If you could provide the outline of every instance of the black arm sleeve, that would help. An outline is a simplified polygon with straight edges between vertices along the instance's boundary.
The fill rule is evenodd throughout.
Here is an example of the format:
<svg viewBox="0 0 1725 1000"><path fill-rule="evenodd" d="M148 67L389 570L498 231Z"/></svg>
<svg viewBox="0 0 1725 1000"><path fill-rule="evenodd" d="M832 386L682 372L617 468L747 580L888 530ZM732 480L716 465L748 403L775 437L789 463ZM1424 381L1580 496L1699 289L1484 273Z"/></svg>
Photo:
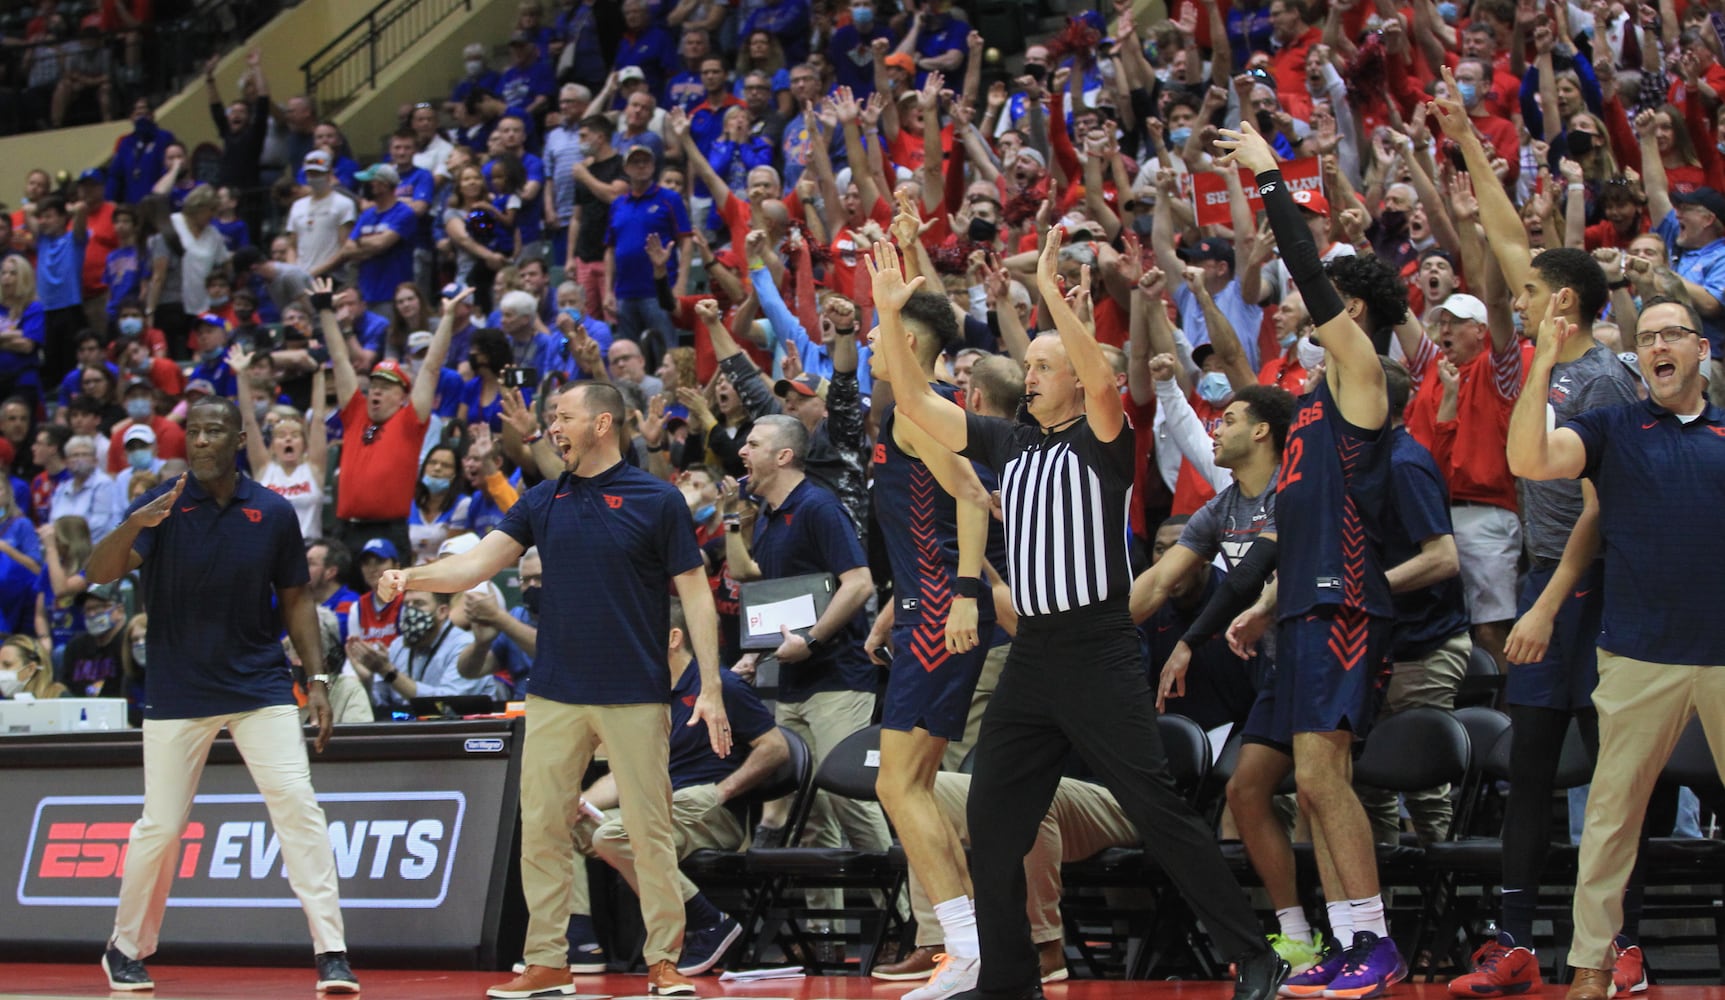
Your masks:
<svg viewBox="0 0 1725 1000"><path fill-rule="evenodd" d="M1259 191L1283 261L1301 294L1314 325L1320 326L1344 312L1345 305L1324 271L1320 251L1279 170L1271 170L1256 175Z"/></svg>
<svg viewBox="0 0 1725 1000"><path fill-rule="evenodd" d="M1259 537L1221 585L1182 637L1182 641L1194 651L1227 628L1236 616L1248 609L1259 596L1266 581L1276 565L1277 543L1274 538Z"/></svg>

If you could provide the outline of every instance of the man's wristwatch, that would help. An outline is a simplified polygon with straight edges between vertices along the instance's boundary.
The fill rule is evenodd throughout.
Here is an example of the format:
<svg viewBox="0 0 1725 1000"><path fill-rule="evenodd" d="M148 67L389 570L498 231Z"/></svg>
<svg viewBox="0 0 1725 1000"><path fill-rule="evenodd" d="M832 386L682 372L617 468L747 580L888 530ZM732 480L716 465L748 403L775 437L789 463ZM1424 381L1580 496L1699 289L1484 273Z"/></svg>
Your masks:
<svg viewBox="0 0 1725 1000"><path fill-rule="evenodd" d="M826 640L818 638L811 631L804 636L808 652L811 657L819 654L826 647Z"/></svg>
<svg viewBox="0 0 1725 1000"><path fill-rule="evenodd" d="M333 685L333 677L328 674L311 675L308 679L308 685L312 683L322 683L327 689Z"/></svg>
<svg viewBox="0 0 1725 1000"><path fill-rule="evenodd" d="M1624 277L1612 282L1608 282L1608 289L1613 291L1623 289L1629 286L1630 282L1628 278Z"/></svg>
<svg viewBox="0 0 1725 1000"><path fill-rule="evenodd" d="M392 685L399 675L399 671L395 669L391 669L386 673L381 676L386 685Z"/></svg>

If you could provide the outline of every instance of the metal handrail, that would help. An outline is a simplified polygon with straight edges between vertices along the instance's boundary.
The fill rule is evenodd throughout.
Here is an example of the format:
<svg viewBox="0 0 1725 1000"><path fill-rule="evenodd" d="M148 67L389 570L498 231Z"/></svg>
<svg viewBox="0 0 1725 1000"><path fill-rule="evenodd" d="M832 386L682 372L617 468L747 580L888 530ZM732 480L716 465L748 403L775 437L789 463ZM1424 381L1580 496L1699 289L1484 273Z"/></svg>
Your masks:
<svg viewBox="0 0 1725 1000"><path fill-rule="evenodd" d="M377 4L303 63L301 69L305 77L305 92L315 98L322 114L350 101L362 88L375 87L379 70L406 51L432 28L459 10L472 10L473 0L381 0Z"/></svg>

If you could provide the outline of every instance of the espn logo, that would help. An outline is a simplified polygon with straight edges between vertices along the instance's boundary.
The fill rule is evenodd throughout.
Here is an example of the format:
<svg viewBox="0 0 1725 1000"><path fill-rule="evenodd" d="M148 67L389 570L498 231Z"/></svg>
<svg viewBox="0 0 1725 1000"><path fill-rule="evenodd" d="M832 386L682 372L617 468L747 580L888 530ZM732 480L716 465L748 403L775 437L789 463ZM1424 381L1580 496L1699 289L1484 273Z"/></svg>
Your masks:
<svg viewBox="0 0 1725 1000"><path fill-rule="evenodd" d="M321 793L317 800L324 809L344 908L436 908L447 895L465 813L465 796L459 791L389 792ZM199 794L173 863L177 882L169 907L284 908L300 906L288 885L280 840L270 823L261 794ZM38 799L17 887L17 902L24 906L114 906L125 869L128 838L142 807L142 796L57 796Z"/></svg>

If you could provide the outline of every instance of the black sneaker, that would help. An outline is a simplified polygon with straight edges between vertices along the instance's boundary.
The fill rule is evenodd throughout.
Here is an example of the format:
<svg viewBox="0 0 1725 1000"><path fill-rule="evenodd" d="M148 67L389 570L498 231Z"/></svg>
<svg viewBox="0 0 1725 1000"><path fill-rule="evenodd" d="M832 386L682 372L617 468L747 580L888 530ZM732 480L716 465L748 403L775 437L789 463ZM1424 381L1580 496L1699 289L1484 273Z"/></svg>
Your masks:
<svg viewBox="0 0 1725 1000"><path fill-rule="evenodd" d="M328 952L317 955L315 959L318 973L317 990L332 993L359 993L360 986L350 966L345 952Z"/></svg>
<svg viewBox="0 0 1725 1000"><path fill-rule="evenodd" d="M690 976L703 974L713 968L742 933L742 928L738 921L726 915L721 915L721 920L715 925L686 934L682 955L677 967L677 972Z"/></svg>
<svg viewBox="0 0 1725 1000"><path fill-rule="evenodd" d="M1237 971L1233 1000L1274 1000L1283 981L1291 971L1289 963L1273 948L1265 947L1261 952L1237 962Z"/></svg>
<svg viewBox="0 0 1725 1000"><path fill-rule="evenodd" d="M608 957L602 945L592 942L578 944L571 942L567 953L568 963L568 971L574 974L596 975L606 973L608 969Z"/></svg>
<svg viewBox="0 0 1725 1000"><path fill-rule="evenodd" d="M112 991L150 991L154 989L154 984L142 961L127 956L110 942L101 961Z"/></svg>
<svg viewBox="0 0 1725 1000"><path fill-rule="evenodd" d="M948 1000L1044 1000L1044 994L1039 984L1016 990L1002 991L983 990L979 988L968 990L954 994Z"/></svg>
<svg viewBox="0 0 1725 1000"><path fill-rule="evenodd" d="M776 848L784 846L784 828L780 826L769 826L765 824L760 824L754 829L751 839L751 846L755 848Z"/></svg>

